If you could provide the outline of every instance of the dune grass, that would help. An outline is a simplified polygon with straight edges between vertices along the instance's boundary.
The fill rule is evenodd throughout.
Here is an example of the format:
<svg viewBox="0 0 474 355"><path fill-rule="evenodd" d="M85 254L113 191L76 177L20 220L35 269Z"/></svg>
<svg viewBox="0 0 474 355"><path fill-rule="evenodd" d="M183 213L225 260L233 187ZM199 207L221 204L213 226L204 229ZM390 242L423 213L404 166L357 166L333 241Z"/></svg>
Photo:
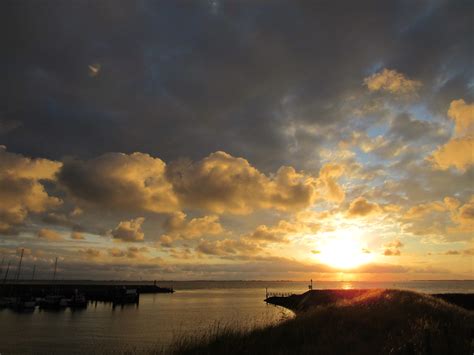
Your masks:
<svg viewBox="0 0 474 355"><path fill-rule="evenodd" d="M371 290L351 299L345 299L321 306L314 304L304 304L305 312L299 312L296 317L278 324L252 330L244 329L236 329L229 325L221 325L213 327L202 337L189 337L180 339L167 352L174 354L352 354L473 354L474 317L473 313L430 296L413 292L396 290Z"/></svg>

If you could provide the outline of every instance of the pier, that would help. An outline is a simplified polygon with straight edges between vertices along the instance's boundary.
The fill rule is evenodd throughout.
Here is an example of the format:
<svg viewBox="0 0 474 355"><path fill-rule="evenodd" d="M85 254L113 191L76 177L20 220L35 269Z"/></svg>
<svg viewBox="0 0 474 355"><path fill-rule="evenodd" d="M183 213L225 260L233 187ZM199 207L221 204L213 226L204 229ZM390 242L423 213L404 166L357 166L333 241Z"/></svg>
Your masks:
<svg viewBox="0 0 474 355"><path fill-rule="evenodd" d="M78 292L84 295L88 301L95 301L112 302L116 301L122 290L136 290L136 294L157 293L174 293L173 288L156 286L156 282L101 281L78 281L56 280L41 280L27 281L28 280L19 281L9 280L0 286L0 297L22 297L26 296L30 297L39 298L52 294L61 295L68 298L72 297Z"/></svg>

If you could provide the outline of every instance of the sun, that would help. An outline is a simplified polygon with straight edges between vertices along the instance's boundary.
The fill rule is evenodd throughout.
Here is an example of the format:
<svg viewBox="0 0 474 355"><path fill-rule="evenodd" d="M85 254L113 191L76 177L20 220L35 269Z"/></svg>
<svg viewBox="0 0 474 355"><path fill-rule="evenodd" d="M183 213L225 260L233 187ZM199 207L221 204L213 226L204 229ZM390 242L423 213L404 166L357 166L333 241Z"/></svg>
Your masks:
<svg viewBox="0 0 474 355"><path fill-rule="evenodd" d="M373 257L362 240L361 233L358 229L348 229L344 230L340 230L327 235L323 239L319 244L317 258L323 263L338 269L352 269L372 261Z"/></svg>

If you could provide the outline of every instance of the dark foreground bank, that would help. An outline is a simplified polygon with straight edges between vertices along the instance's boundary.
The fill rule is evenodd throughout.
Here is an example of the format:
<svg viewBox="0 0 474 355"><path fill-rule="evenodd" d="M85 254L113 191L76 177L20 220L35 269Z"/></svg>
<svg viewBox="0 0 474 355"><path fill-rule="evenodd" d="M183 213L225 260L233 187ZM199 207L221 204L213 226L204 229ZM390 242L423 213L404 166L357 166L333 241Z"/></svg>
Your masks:
<svg viewBox="0 0 474 355"><path fill-rule="evenodd" d="M212 331L203 339L181 339L170 351L179 354L257 354L261 353L284 354L472 354L474 350L474 312L446 302L440 298L408 291L392 290L353 290L348 292L310 291L302 295L267 299L267 302L284 306L295 311L296 317L279 324L251 331L234 331L229 327Z"/></svg>

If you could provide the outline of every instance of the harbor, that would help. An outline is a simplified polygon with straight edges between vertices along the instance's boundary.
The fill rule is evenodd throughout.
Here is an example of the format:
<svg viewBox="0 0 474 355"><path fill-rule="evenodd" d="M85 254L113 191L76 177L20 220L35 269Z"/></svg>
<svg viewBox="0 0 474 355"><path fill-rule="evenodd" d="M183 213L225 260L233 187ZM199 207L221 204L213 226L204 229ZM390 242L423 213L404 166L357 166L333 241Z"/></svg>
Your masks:
<svg viewBox="0 0 474 355"><path fill-rule="evenodd" d="M140 299L140 294L173 293L173 288L162 287L156 286L156 281L139 283L114 281L66 281L38 280L36 281L11 281L4 283L0 286L0 308L10 308L18 310L26 310L33 309L37 306L46 309L57 309L69 307L75 308L87 307L88 302L109 302L114 305L131 304L138 304Z"/></svg>

